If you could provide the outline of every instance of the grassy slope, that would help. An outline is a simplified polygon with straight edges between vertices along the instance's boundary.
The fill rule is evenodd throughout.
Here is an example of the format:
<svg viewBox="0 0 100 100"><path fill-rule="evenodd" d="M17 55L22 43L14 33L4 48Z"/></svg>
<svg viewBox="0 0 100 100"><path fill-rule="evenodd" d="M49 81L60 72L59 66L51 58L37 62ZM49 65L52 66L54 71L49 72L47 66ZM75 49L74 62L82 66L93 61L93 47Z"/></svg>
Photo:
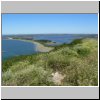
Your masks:
<svg viewBox="0 0 100 100"><path fill-rule="evenodd" d="M15 57L3 62L2 71L3 69L2 78L2 85L10 85L27 86L31 85L34 86L38 86L49 85L47 86L53 85L57 85L52 80L52 73L56 72L60 72L62 75L66 75L65 76L60 85L73 86L97 86L98 84L98 48L98 43L96 39L84 39L82 40L76 40L72 42L72 43L68 45L64 44L55 48L55 49L50 52L46 53L41 53L32 55Z"/></svg>

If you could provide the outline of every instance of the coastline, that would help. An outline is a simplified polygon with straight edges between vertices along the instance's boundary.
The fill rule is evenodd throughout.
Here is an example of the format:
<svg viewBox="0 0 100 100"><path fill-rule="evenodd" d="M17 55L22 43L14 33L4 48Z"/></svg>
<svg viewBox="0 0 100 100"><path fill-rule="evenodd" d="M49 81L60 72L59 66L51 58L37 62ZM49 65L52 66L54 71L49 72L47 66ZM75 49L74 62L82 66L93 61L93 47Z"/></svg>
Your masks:
<svg viewBox="0 0 100 100"><path fill-rule="evenodd" d="M40 43L33 40L28 40L16 39L7 39L10 40L17 40L21 41L28 42L32 43L36 45L36 51L39 52L48 52L54 49L52 48L54 47L47 47Z"/></svg>
<svg viewBox="0 0 100 100"><path fill-rule="evenodd" d="M36 50L39 52L48 52L54 49L52 48L54 47L47 47L38 42L33 41L33 42L36 46Z"/></svg>

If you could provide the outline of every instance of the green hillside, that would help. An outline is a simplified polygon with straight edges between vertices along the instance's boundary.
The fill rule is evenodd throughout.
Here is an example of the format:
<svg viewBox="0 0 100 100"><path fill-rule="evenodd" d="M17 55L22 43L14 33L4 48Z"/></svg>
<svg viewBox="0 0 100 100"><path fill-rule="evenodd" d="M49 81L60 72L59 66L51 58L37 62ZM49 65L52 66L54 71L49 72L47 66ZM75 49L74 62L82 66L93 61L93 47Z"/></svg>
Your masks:
<svg viewBox="0 0 100 100"><path fill-rule="evenodd" d="M98 84L98 43L97 39L89 38L81 40L81 39L73 41L71 44L64 44L60 46L55 47L55 49L47 53L40 53L31 55L14 57L2 62L2 85L7 86L58 86L56 85L63 86L97 86Z"/></svg>

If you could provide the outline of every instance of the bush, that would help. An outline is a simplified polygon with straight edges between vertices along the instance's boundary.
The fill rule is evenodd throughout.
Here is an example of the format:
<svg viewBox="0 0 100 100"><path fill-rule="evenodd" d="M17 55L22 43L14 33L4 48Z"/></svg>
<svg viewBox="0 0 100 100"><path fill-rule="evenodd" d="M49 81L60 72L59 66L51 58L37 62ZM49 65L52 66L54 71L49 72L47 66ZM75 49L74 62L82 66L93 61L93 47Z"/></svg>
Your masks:
<svg viewBox="0 0 100 100"><path fill-rule="evenodd" d="M82 56L86 56L90 53L90 49L89 48L79 47L81 48L77 48L77 53Z"/></svg>

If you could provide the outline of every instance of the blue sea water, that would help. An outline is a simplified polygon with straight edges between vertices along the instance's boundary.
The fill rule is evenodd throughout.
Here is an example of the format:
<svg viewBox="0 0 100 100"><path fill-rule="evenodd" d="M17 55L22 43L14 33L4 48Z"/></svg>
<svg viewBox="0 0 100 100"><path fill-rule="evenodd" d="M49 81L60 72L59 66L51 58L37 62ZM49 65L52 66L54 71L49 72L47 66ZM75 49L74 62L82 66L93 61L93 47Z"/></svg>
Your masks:
<svg viewBox="0 0 100 100"><path fill-rule="evenodd" d="M33 39L40 40L51 40L51 41L59 43L59 44L64 43L70 43L72 40L77 39L83 37L79 35L74 35L66 34L68 35L64 34L55 35L57 34L53 35L35 35L34 34Z"/></svg>
<svg viewBox="0 0 100 100"><path fill-rule="evenodd" d="M6 39L2 40L2 58L3 60L9 58L10 57L22 55L26 55L30 54L35 53L37 52L35 48L36 48L36 45L32 43L22 41L16 40L4 40Z"/></svg>
<svg viewBox="0 0 100 100"><path fill-rule="evenodd" d="M84 38L89 37L96 37L99 35L95 34L47 34L49 35L41 34L35 34L37 35L33 35L33 39L36 40L50 40L58 43L59 44L65 43L69 43L76 39Z"/></svg>
<svg viewBox="0 0 100 100"><path fill-rule="evenodd" d="M8 39L10 40L3 39L2 42L2 58L5 59L9 58L10 57L21 55L26 55L30 54L37 53L36 49L36 45L32 43L22 41L16 40L12 40ZM58 34L60 35L54 34L48 34L50 35L42 34L38 34L36 35L29 35L35 40L50 40L56 42L57 44L68 43L69 43L76 39L84 38L89 37L97 37L97 33L96 35L84 34ZM20 37L22 36L20 35L19 35ZM25 35L26 37L28 36L26 35Z"/></svg>

